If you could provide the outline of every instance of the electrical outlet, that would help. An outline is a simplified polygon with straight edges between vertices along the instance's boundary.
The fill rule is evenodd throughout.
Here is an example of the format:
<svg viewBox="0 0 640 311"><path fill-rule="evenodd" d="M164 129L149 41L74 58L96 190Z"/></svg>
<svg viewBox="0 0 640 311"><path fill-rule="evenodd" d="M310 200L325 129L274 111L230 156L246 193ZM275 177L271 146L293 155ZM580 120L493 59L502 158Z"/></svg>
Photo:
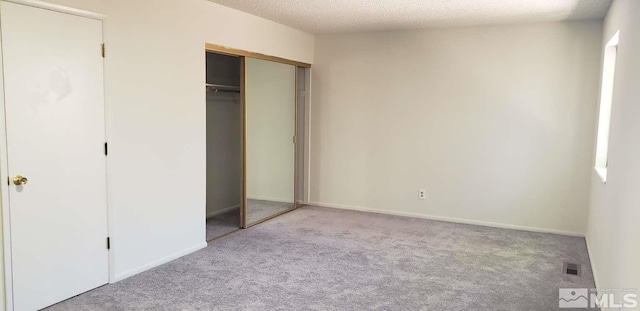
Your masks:
<svg viewBox="0 0 640 311"><path fill-rule="evenodd" d="M418 199L423 200L427 199L426 198L426 190L424 189L419 189L418 192Z"/></svg>

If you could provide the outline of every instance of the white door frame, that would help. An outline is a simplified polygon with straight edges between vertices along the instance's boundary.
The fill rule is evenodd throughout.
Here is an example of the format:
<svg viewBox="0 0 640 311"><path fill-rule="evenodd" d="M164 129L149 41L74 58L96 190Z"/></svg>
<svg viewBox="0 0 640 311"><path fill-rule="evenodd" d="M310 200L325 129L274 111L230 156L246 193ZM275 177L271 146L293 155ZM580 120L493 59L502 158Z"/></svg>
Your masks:
<svg viewBox="0 0 640 311"><path fill-rule="evenodd" d="M8 174L8 150L7 146L4 83L4 74L2 61L1 32L0 34L0 199L2 222L2 249L4 265L3 269L4 275L4 294L0 293L0 298L4 296L5 304L6 310L13 310L13 286L11 254L11 237ZM50 3L38 0L0 0L29 6L103 21L106 19L106 15ZM107 224L109 237L113 237L113 229L110 225L112 222L113 214L110 207L108 197L109 181L108 156L106 160L107 170L106 174L107 180ZM109 141L110 135L110 117L105 98L104 102L105 110L105 141ZM109 268L108 266L109 283L112 283L115 279L113 268L114 260L113 247L109 252ZM104 75L106 61L103 61L103 84L105 80ZM104 23L103 24L103 43L104 41ZM96 49L96 54L100 51Z"/></svg>

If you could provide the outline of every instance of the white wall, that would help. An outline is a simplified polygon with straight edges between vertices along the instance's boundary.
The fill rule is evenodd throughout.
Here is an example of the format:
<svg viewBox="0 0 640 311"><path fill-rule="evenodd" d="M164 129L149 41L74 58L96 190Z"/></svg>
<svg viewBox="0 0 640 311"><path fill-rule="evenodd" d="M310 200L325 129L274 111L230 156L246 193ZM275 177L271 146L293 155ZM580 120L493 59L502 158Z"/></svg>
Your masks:
<svg viewBox="0 0 640 311"><path fill-rule="evenodd" d="M313 59L313 36L285 26L203 0L109 0L54 0L55 3L107 14L104 30L107 53L105 64L106 99L109 147L108 170L108 197L113 261L112 280L118 280L205 246L206 144L205 131L205 59L204 46L206 42L311 63Z"/></svg>
<svg viewBox="0 0 640 311"><path fill-rule="evenodd" d="M246 113L247 127L246 158L247 198L280 202L294 202L294 163L295 152L293 138L295 131L296 70L295 66L248 58L245 63L246 69Z"/></svg>
<svg viewBox="0 0 640 311"><path fill-rule="evenodd" d="M498 26L316 36L314 66L312 72L311 141L311 203L323 205L496 225L581 235L585 233L598 88L598 80L602 21ZM427 189L427 200L417 200L418 188Z"/></svg>
<svg viewBox="0 0 640 311"><path fill-rule="evenodd" d="M612 5L605 19L603 36L600 41L601 49L616 31L620 31L615 78L609 148L607 183L604 184L595 172L591 172L591 199L587 237L597 288L640 288L640 214L640 128L640 54L640 1L632 0L615 0Z"/></svg>

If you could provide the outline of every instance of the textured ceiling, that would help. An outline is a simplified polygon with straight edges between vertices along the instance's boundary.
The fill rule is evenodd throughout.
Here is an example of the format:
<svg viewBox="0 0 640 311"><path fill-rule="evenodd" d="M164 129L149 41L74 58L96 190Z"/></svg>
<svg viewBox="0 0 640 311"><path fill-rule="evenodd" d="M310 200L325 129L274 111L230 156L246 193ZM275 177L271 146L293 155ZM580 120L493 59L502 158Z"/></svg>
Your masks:
<svg viewBox="0 0 640 311"><path fill-rule="evenodd" d="M217 3L275 21L313 34L410 29L436 27L449 27L496 24L542 22L602 18L610 6L611 0L210 0Z"/></svg>

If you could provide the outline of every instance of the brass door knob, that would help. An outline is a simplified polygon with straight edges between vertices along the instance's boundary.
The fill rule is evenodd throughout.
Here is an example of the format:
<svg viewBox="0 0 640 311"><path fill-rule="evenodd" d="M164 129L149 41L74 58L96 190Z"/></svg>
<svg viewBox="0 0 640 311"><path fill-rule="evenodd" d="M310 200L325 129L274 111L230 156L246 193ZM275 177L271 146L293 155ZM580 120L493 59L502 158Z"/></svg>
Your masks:
<svg viewBox="0 0 640 311"><path fill-rule="evenodd" d="M28 178L25 177L21 175L16 175L13 180L13 183L16 185L24 185L28 183Z"/></svg>

